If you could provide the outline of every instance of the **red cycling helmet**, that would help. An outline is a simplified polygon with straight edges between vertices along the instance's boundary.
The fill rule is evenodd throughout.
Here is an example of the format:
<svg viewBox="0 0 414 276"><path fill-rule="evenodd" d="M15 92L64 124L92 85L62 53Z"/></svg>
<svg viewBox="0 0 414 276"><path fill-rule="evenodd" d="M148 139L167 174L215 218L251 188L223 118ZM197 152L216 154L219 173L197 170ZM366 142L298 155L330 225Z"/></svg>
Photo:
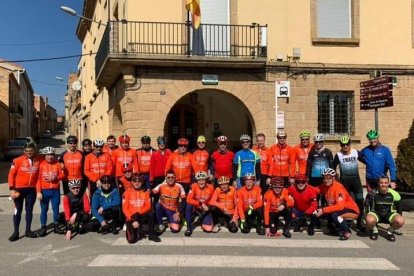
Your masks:
<svg viewBox="0 0 414 276"><path fill-rule="evenodd" d="M189 141L185 138L181 138L179 139L177 144L179 145L183 145L188 146L189 145Z"/></svg>
<svg viewBox="0 0 414 276"><path fill-rule="evenodd" d="M276 176L274 177L272 177L271 182L271 186L274 187L282 187L284 186L284 182L283 178Z"/></svg>
<svg viewBox="0 0 414 276"><path fill-rule="evenodd" d="M119 142L122 143L129 143L130 141L130 137L128 135L124 134L119 137Z"/></svg>

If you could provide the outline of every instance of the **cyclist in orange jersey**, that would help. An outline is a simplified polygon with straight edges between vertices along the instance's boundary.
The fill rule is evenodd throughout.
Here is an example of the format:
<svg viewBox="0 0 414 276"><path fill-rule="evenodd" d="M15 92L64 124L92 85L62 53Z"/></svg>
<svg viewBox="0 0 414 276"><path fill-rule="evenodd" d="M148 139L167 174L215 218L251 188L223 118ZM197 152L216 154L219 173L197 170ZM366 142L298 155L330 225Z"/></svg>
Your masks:
<svg viewBox="0 0 414 276"><path fill-rule="evenodd" d="M210 159L210 155L208 151L206 149L206 140L205 136L201 135L197 137L197 148L192 154L193 156L194 172L203 171L209 174L210 176L208 165L209 167Z"/></svg>
<svg viewBox="0 0 414 276"><path fill-rule="evenodd" d="M293 148L286 144L287 134L283 131L279 131L277 134L278 143L270 147L269 154L269 164L270 162L269 177L266 183L271 184L271 177L277 176L284 178L285 187L289 186L293 180L293 178L296 174L295 161L295 156Z"/></svg>
<svg viewBox="0 0 414 276"><path fill-rule="evenodd" d="M296 170L297 174L306 175L307 172L306 169L309 153L313 145L310 141L310 137L311 135L309 131L305 130L300 133L299 138L300 136L300 143L295 146L294 148L295 156L295 160L297 165L297 169Z"/></svg>
<svg viewBox="0 0 414 276"><path fill-rule="evenodd" d="M269 160L270 150L265 144L265 134L261 133L260 133L256 135L256 137L257 145L252 147L253 151L257 152L260 157L261 175L260 180L260 184L262 191L262 193L265 193L268 187L266 183L267 179L269 176L269 171L270 167Z"/></svg>
<svg viewBox="0 0 414 276"><path fill-rule="evenodd" d="M271 181L271 188L265 193L264 198L264 220L266 236L270 237L272 235L276 235L279 222L279 217L282 216L285 221L282 234L287 238L291 238L291 234L289 231L290 226L292 217L292 208L294 204L293 199L289 195L287 188L284 188L284 180L280 177L273 177Z"/></svg>
<svg viewBox="0 0 414 276"><path fill-rule="evenodd" d="M238 230L237 223L238 223L237 200L237 192L234 186L230 186L231 181L229 177L223 176L218 178L218 183L219 187L215 189L215 190L209 204L210 204L212 211L213 217L213 221L228 228L231 233L236 233Z"/></svg>
<svg viewBox="0 0 414 276"><path fill-rule="evenodd" d="M77 145L78 141L77 137L73 135L70 135L66 138L67 150L60 154L58 160L63 168L66 177L62 180L63 192L65 194L69 193L68 182L71 180L82 179L81 195L85 191L86 185L83 169L84 161L84 157L81 151L77 150Z"/></svg>
<svg viewBox="0 0 414 276"><path fill-rule="evenodd" d="M103 151L105 153L109 153L112 157L112 152L119 148L118 147L116 144L116 139L114 135L109 135L107 138L107 142L104 146Z"/></svg>
<svg viewBox="0 0 414 276"><path fill-rule="evenodd" d="M63 234L64 230L59 228L59 216L60 194L60 182L64 177L64 173L60 164L55 158L55 148L51 147L46 147L43 149L43 153L45 156L45 160L42 161L39 166L39 175L36 187L37 197L40 202L41 212L40 216L41 228L39 232L39 237L44 237L47 232L46 226L47 220L47 214L49 207L49 202L51 202L53 213L53 217L54 233L59 234Z"/></svg>
<svg viewBox="0 0 414 276"><path fill-rule="evenodd" d="M130 168L132 172L138 172L138 162L134 148L130 148L130 137L124 134L119 137L120 147L114 151L113 151L111 159L115 170L116 181L124 175L124 168Z"/></svg>
<svg viewBox="0 0 414 276"><path fill-rule="evenodd" d="M153 153L157 150L151 147L151 139L149 136L145 135L141 137L141 141L142 147L136 150L137 159L138 161L138 171L145 179L145 186L147 190L151 190L150 173L150 164Z"/></svg>

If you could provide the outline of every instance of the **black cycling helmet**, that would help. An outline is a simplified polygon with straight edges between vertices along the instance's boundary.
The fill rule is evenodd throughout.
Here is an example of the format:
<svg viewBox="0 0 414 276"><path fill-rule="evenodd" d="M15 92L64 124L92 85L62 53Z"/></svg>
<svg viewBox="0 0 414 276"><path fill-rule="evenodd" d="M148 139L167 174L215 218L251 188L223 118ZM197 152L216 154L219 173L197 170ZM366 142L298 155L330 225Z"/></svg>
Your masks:
<svg viewBox="0 0 414 276"><path fill-rule="evenodd" d="M66 139L66 142L67 144L72 143L77 144L78 142L78 141L77 137L73 135L69 135Z"/></svg>
<svg viewBox="0 0 414 276"><path fill-rule="evenodd" d="M147 143L145 144L151 143L151 138L147 135L145 135L141 137L141 143Z"/></svg>
<svg viewBox="0 0 414 276"><path fill-rule="evenodd" d="M167 138L163 136L158 136L157 138L157 142L160 146L160 144L165 145L167 141Z"/></svg>
<svg viewBox="0 0 414 276"><path fill-rule="evenodd" d="M87 138L82 141L82 146L91 145L92 145L92 140Z"/></svg>

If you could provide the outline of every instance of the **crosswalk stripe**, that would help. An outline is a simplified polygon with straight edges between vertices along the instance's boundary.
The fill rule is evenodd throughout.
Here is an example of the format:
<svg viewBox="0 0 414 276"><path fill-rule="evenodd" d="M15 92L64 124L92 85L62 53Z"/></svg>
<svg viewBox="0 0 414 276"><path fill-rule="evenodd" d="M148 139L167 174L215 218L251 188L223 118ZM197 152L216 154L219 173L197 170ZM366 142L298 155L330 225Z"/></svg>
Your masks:
<svg viewBox="0 0 414 276"><path fill-rule="evenodd" d="M297 269L333 269L337 270L341 269L354 270L400 270L396 265L383 258L367 258L327 257L285 257L277 256L273 257L265 256L250 256L210 255L109 255L99 255L87 266L96 267L178 267L231 268L274 268Z"/></svg>
<svg viewBox="0 0 414 276"><path fill-rule="evenodd" d="M161 237L162 242L156 243L146 240L142 240L135 244L136 245L177 246L195 246L202 247L209 246L232 247L275 247L298 248L358 248L360 249L369 248L369 246L358 240L350 240L346 241L332 240L294 239L286 239L282 237L278 238L249 239L245 238L201 238L189 237L191 238L179 237ZM119 238L112 243L113 246L122 246L129 245L125 238Z"/></svg>

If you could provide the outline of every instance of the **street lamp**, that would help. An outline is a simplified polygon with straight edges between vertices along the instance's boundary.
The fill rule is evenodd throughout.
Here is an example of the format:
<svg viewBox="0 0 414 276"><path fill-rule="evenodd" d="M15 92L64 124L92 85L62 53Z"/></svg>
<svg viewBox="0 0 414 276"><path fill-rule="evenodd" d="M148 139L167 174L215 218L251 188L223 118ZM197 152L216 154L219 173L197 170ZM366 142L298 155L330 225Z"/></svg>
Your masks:
<svg viewBox="0 0 414 276"><path fill-rule="evenodd" d="M90 18L85 17L79 14L73 9L69 7L65 6L61 6L60 9L65 12L73 16L75 16L86 20L100 24L104 25L102 26L107 26L106 24L99 22L96 21Z"/></svg>

